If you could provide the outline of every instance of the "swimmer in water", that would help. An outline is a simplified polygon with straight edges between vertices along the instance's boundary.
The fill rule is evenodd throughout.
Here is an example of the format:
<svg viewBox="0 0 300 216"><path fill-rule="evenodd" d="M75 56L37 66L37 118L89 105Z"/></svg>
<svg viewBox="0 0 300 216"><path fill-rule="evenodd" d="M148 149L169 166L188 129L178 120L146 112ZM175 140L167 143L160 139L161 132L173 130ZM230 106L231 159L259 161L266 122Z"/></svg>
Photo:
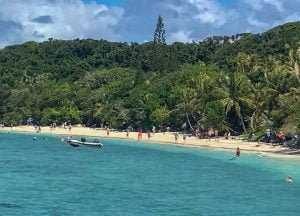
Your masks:
<svg viewBox="0 0 300 216"><path fill-rule="evenodd" d="M241 148L237 147L235 157L240 157L240 149Z"/></svg>
<svg viewBox="0 0 300 216"><path fill-rule="evenodd" d="M286 182L291 183L293 182L293 180L291 176L288 176L286 180Z"/></svg>

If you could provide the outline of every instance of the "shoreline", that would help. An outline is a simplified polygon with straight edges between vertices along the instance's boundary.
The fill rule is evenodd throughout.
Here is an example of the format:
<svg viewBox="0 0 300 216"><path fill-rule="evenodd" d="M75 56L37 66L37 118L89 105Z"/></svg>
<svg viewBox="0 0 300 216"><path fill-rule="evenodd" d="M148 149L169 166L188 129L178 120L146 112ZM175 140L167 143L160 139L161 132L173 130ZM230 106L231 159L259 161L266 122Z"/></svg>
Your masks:
<svg viewBox="0 0 300 216"><path fill-rule="evenodd" d="M198 139L192 136L191 137L187 136L185 141L183 140L183 136L179 135L177 144L175 141L175 137L173 132L168 132L164 133L159 133L151 134L151 138L148 139L148 133L143 133L141 143L155 143L171 145L176 145L186 147L192 147L212 149L220 150L235 151L238 146L241 151L249 153L263 153L270 156L273 155L276 157L285 158L298 158L298 156L294 154L287 154L293 151L285 147L268 145L263 143L261 143L258 147L257 143L234 139L227 140L223 137L210 139ZM55 135L66 136L82 136L91 137L106 138L115 139L130 140L134 140L138 141L138 132L130 132L128 138L126 138L126 132L110 131L108 136L106 130L97 128L95 129L83 127L73 127L69 132L69 129L57 128L50 131L50 127L41 127L41 132L37 133L33 126L17 126L12 128L10 127L1 127L0 131L9 132L19 132L30 133Z"/></svg>

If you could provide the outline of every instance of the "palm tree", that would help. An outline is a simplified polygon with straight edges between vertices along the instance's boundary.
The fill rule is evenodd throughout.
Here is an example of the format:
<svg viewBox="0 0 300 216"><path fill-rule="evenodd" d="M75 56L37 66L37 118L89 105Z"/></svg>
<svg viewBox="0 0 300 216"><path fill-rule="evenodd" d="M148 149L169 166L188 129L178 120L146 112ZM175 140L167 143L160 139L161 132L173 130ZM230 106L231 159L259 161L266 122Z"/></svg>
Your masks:
<svg viewBox="0 0 300 216"><path fill-rule="evenodd" d="M217 88L217 91L220 95L222 99L221 100L225 108L226 114L233 110L239 120L243 131L245 132L246 130L246 125L245 127L243 108L247 109L248 108L253 109L254 105L252 99L251 88L252 86L250 81L247 77L246 75L238 73L232 73L227 76L224 77L224 79L220 80L220 88Z"/></svg>
<svg viewBox="0 0 300 216"><path fill-rule="evenodd" d="M236 58L235 57L235 62L237 66L237 71L240 72L250 75L255 71L262 66L262 63L256 54L251 54L249 55L243 52L239 52Z"/></svg>
<svg viewBox="0 0 300 216"><path fill-rule="evenodd" d="M291 74L291 78L296 78L297 82L298 81L299 86L300 84L300 47L295 51L291 49L289 52L289 62L287 66L288 73Z"/></svg>
<svg viewBox="0 0 300 216"><path fill-rule="evenodd" d="M249 62L249 57L246 53L242 52L239 52L236 58L235 57L235 62L237 66L237 71L242 71L240 72L245 73L246 68L249 64L250 60Z"/></svg>
<svg viewBox="0 0 300 216"><path fill-rule="evenodd" d="M263 84L270 89L269 94L266 100L267 100L269 104L268 111L268 116L270 117L272 111L278 102L277 100L279 95L287 93L290 87L289 76L288 72L287 74L286 66L279 61L272 57L269 57L269 58L263 69L264 73L264 79Z"/></svg>
<svg viewBox="0 0 300 216"><path fill-rule="evenodd" d="M196 120L195 114L197 113L199 104L197 99L197 95L195 90L187 87L183 87L183 88L178 89L179 97L180 101L179 102L176 106L176 108L177 109L173 110L183 114L184 115L189 126L194 133L194 129L193 126L191 122L191 118L195 119Z"/></svg>
<svg viewBox="0 0 300 216"><path fill-rule="evenodd" d="M272 88L267 87L262 83L257 83L255 84L254 84L252 89L253 101L254 109L252 115L250 119L250 126L252 130L256 130L259 123L263 121L268 119L268 111L269 99L269 95L270 95L274 94L275 90L271 89Z"/></svg>
<svg viewBox="0 0 300 216"><path fill-rule="evenodd" d="M279 106L278 113L279 111L282 116L284 116L284 125L282 126L287 126L289 125L293 127L291 129L290 127L290 132L297 133L299 138L300 132L300 88L291 88L289 92L285 94L279 96Z"/></svg>
<svg viewBox="0 0 300 216"><path fill-rule="evenodd" d="M208 74L206 70L205 65L201 65L205 67L203 68L198 68L197 74L193 74L192 79L192 85L195 89L195 93L196 101L192 102L196 105L197 113L200 119L198 119L194 118L196 122L200 122L204 116L204 112L206 104L211 96L210 93L212 90L214 82L216 79Z"/></svg>

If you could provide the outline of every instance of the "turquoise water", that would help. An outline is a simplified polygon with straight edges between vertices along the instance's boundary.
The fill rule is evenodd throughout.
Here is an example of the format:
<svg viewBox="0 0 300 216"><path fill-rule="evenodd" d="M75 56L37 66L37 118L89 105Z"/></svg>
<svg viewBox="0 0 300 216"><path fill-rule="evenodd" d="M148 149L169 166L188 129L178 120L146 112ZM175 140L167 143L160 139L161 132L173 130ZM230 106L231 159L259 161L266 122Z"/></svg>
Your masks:
<svg viewBox="0 0 300 216"><path fill-rule="evenodd" d="M115 140L103 139L104 149L99 149L84 147L74 148L60 141L60 137L53 136L0 133L0 215L25 215L29 216L52 215L92 215L134 216L141 215L145 216L152 215L198 215L228 216L237 215L282 215L287 216L300 214L300 162L274 159L243 153L238 160L229 160L233 153L155 144L146 144L122 140ZM294 183L290 184L285 183L285 177L291 174L294 178ZM33 136L37 136L37 141L33 141Z"/></svg>

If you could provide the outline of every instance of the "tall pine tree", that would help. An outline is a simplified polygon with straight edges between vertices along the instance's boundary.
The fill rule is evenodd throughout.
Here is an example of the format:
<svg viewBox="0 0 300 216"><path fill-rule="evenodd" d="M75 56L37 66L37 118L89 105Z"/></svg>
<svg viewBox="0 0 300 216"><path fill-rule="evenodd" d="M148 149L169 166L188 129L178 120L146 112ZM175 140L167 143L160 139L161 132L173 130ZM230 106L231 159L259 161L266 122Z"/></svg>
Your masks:
<svg viewBox="0 0 300 216"><path fill-rule="evenodd" d="M151 71L161 72L166 71L168 60L167 55L167 51L166 38L163 20L163 19L159 14L158 18L155 31L154 33L154 37L152 50L151 59L150 65Z"/></svg>
<svg viewBox="0 0 300 216"><path fill-rule="evenodd" d="M159 14L156 26L156 29L154 33L154 43L157 44L166 44L166 38L163 19Z"/></svg>

